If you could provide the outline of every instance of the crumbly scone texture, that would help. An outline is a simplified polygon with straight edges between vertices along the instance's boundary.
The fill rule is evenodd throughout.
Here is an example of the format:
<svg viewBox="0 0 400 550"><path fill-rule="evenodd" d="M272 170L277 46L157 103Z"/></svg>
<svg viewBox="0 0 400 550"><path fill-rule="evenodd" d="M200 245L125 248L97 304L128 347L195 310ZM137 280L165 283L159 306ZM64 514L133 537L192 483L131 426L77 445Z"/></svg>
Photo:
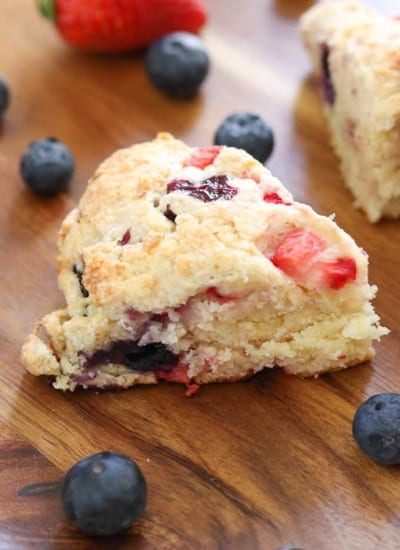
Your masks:
<svg viewBox="0 0 400 550"><path fill-rule="evenodd" d="M316 214L309 206L295 202L292 196L267 169L242 150L226 147L192 148L164 133L152 141L118 151L97 168L79 204L64 220L59 235L59 285L66 298L66 308L49 314L40 321L22 349L22 363L32 374L50 376L56 389L72 390L78 387L115 388L166 380L186 383L191 393L197 384L245 378L266 367L282 366L286 372L307 376L356 364L373 356L372 342L385 333L370 302L377 289L368 284L368 256L332 219Z"/></svg>
<svg viewBox="0 0 400 550"><path fill-rule="evenodd" d="M400 158L399 154L400 132L400 20L383 16L373 9L358 1L333 0L317 4L305 13L300 20L301 35L309 53L323 99L324 109L329 125L333 146L340 160L344 179L355 198L355 206L363 210L370 222L376 222L382 218L398 218L400 214Z"/></svg>

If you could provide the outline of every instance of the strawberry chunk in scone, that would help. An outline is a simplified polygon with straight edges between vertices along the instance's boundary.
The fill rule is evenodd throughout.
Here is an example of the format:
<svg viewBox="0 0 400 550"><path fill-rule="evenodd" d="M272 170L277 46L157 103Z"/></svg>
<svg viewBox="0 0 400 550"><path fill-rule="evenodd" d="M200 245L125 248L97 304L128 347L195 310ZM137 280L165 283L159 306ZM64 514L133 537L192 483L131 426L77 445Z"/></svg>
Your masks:
<svg viewBox="0 0 400 550"><path fill-rule="evenodd" d="M273 264L298 283L307 287L327 288L340 289L347 283L356 279L357 269L354 259L350 258L329 258L325 253L328 248L328 243L323 239L319 237L310 229L295 229L285 237L270 259Z"/></svg>
<svg viewBox="0 0 400 550"><path fill-rule="evenodd" d="M192 154L184 161L183 166L193 166L202 169L212 164L220 152L221 148L220 146L211 146L209 147L202 147L196 148Z"/></svg>

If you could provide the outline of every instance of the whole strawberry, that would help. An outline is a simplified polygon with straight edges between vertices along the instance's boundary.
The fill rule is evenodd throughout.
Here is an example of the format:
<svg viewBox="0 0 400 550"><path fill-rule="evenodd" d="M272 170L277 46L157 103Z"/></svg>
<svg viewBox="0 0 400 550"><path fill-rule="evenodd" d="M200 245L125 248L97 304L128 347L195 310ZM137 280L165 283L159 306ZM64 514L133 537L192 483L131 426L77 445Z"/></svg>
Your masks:
<svg viewBox="0 0 400 550"><path fill-rule="evenodd" d="M91 51L109 52L114 53L132 50L140 47L147 46L163 35L176 31L185 31L193 33L197 33L206 22L207 14L202 0L39 0L39 6L42 13L54 22L59 32L67 42L76 47Z"/></svg>

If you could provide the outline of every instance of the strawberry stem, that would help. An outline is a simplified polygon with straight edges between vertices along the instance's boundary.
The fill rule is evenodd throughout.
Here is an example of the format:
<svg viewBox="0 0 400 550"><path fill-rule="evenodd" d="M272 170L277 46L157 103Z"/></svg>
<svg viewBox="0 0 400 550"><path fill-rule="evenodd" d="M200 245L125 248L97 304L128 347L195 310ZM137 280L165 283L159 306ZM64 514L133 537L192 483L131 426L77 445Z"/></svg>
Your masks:
<svg viewBox="0 0 400 550"><path fill-rule="evenodd" d="M39 9L43 16L44 16L52 21L55 21L56 17L56 11L55 0L39 0L38 5Z"/></svg>

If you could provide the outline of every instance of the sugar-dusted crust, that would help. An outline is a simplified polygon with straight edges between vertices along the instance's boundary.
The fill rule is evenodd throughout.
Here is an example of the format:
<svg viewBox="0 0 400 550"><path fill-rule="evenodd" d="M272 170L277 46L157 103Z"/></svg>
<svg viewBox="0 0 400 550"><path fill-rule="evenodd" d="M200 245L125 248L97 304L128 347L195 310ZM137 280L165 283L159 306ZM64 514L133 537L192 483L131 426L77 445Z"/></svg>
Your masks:
<svg viewBox="0 0 400 550"><path fill-rule="evenodd" d="M193 389L193 384L242 379L266 367L283 366L286 372L309 376L359 363L373 356L372 342L385 333L370 303L377 289L368 285L368 256L331 219L316 214L310 207L293 201L292 196L268 170L243 151L226 147L211 149L211 162L199 168L196 155L202 157L204 150L189 147L167 134L160 134L154 141L118 151L98 168L77 208L68 215L61 228L59 239L59 283L67 301L66 308L49 314L40 321L22 350L22 362L32 374L53 376L55 388L73 390L76 386L106 388L156 382L160 379L184 383ZM314 247L322 246L321 257L310 269L304 267L305 258L289 268L277 254L290 235L311 237ZM204 182L219 182L230 194L205 202L195 194L171 186L174 181L192 183L196 192ZM337 277L343 263L351 266L351 275L344 281ZM137 366L146 354L146 366ZM148 365L149 352L155 364Z"/></svg>
<svg viewBox="0 0 400 550"><path fill-rule="evenodd" d="M318 3L302 16L300 26L303 41L310 55L313 67L323 93L324 109L330 128L333 145L339 157L345 182L355 196L355 206L362 209L370 222L375 222L384 217L397 219L400 215L400 57L400 20L383 16L360 1L335 1Z"/></svg>
<svg viewBox="0 0 400 550"><path fill-rule="evenodd" d="M211 286L221 285L226 293L241 291L243 283L256 285L264 273L256 245L252 243L264 233L267 213L263 201L255 201L264 185L291 201L291 194L258 163L248 155L226 148L213 163L202 170L192 166L181 167L193 149L165 134L160 134L157 140L118 151L102 164L92 178L78 208L68 216L61 229L59 241L59 282L71 313L80 313L85 304L71 266L85 264L83 283L90 290L91 304L107 309L109 315L118 318L124 313L127 304L139 311L159 311L185 303L190 297ZM242 208L241 202L221 200L206 203L191 199L181 194L165 194L166 183L173 179L202 179L228 171L232 177L242 178L245 173L257 179L268 176L268 181L259 185L248 179L243 181L243 200L254 202L251 209ZM182 212L177 227L162 214L169 205L178 215ZM117 246L118 242L128 229L131 234L129 246ZM240 264L234 254L248 258L246 264Z"/></svg>

